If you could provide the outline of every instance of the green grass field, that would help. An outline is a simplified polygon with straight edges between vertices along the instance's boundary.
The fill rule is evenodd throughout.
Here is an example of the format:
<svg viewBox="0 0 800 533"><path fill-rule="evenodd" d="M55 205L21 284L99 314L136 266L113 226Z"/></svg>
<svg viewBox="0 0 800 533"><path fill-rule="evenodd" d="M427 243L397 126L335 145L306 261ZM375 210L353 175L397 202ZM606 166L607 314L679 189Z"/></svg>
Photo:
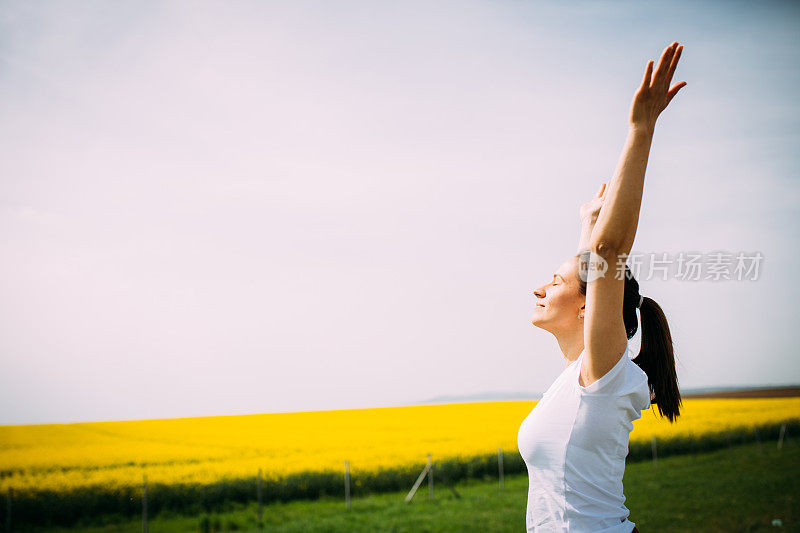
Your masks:
<svg viewBox="0 0 800 533"><path fill-rule="evenodd" d="M788 439L779 452L774 441L740 445L711 452L667 457L662 459L628 464L624 479L626 505L631 511L630 518L642 532L754 532L761 531L800 532L800 446L796 439ZM527 475L506 476L504 490L500 492L498 482L465 481L454 485L462 497L458 500L442 483L435 485L434 499L430 500L426 480L409 505L404 503L405 492L352 498L350 512L346 511L343 499L325 499L313 502L303 501L265 505L263 509L264 528L260 530L256 521L256 505L238 506L228 513L189 517L162 515L149 520L149 532L234 531L329 532L333 531L438 532L454 531L515 532L525 531ZM141 519L112 525L46 530L51 531L80 531L88 533L138 533L142 531ZM774 519L781 520L782 526L773 526Z"/></svg>

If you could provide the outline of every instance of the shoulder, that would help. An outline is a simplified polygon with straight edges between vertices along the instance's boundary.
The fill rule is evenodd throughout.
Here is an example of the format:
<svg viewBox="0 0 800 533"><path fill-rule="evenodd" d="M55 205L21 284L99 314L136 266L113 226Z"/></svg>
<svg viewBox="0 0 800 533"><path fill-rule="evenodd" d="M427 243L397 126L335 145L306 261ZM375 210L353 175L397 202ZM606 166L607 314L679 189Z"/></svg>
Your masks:
<svg viewBox="0 0 800 533"><path fill-rule="evenodd" d="M581 373L583 384L590 384L601 379L607 375L613 372L620 366L621 362L624 358L628 357L630 340L625 337L624 328L620 331L616 331L617 335L609 335L605 340L604 345L598 346L596 342L594 347L587 345L583 353L583 357Z"/></svg>
<svg viewBox="0 0 800 533"><path fill-rule="evenodd" d="M596 391L602 389L608 389L614 381L618 381L618 376L627 372L625 369L630 361L629 352L630 341L626 339L626 343L621 353L613 362L612 366L604 371L601 375L595 376L592 374L591 363L591 356L585 349L580 356L580 365L578 369L578 386L585 391Z"/></svg>

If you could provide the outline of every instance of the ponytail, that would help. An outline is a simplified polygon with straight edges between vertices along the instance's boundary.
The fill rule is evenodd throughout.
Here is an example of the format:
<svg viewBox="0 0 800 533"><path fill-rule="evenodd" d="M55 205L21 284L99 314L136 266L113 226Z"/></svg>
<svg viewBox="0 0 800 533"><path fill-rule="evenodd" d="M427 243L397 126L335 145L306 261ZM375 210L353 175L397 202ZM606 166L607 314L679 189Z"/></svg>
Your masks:
<svg viewBox="0 0 800 533"><path fill-rule="evenodd" d="M666 416L672 423L680 414L681 398L678 386L672 338L667 320L662 309L655 300L644 296L640 309L641 323L641 348L639 354L633 361L648 375L648 385L651 392L651 403L657 405L661 417Z"/></svg>

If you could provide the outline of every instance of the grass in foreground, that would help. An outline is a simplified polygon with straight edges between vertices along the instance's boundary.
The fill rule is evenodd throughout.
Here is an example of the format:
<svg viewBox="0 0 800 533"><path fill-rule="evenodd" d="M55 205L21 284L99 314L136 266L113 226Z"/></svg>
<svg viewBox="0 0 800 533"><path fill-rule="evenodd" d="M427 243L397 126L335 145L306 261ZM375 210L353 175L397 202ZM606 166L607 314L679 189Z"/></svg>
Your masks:
<svg viewBox="0 0 800 533"><path fill-rule="evenodd" d="M754 443L710 452L659 459L655 466L652 461L627 464L624 480L626 505L631 511L630 518L642 532L758 532L763 531L800 532L800 446L795 439L789 439L778 452L775 441L767 441L760 446ZM525 530L525 511L528 482L527 476L506 476L504 490L500 492L498 482L463 481L454 486L461 496L458 500L442 483L436 484L434 499L429 501L427 482L423 483L410 505L403 502L406 492L352 498L350 512L346 511L343 499L327 498L316 502L299 501L266 505L263 509L263 531L297 532L326 531L447 532L452 531L519 532ZM237 506L235 511L207 516L182 517L161 515L149 521L149 530L154 532L229 531L257 532L256 505ZM137 533L142 531L141 519L113 525L49 530L53 532L80 531L87 533ZM782 520L780 528L773 525L774 519Z"/></svg>

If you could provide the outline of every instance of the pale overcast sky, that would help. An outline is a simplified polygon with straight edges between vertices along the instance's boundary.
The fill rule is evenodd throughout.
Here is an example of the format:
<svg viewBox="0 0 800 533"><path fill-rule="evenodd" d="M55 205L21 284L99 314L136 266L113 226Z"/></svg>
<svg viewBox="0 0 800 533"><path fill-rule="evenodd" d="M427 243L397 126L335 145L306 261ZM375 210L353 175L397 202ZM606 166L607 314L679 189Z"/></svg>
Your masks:
<svg viewBox="0 0 800 533"><path fill-rule="evenodd" d="M659 121L651 153L634 253L762 253L757 280L713 280L640 279L642 291L664 307L674 337L681 388L793 384L800 382L797 264L800 253L799 94L800 6L789 2L692 2L661 4L630 2L415 1L181 2L15 2L0 3L0 424L112 420L392 406L439 397L491 393L536 396L549 386L565 365L554 336L531 325L535 287L549 280L558 265L578 249L578 210L614 172L624 141L630 102L648 62L675 39L685 46L674 80L688 82Z"/></svg>

